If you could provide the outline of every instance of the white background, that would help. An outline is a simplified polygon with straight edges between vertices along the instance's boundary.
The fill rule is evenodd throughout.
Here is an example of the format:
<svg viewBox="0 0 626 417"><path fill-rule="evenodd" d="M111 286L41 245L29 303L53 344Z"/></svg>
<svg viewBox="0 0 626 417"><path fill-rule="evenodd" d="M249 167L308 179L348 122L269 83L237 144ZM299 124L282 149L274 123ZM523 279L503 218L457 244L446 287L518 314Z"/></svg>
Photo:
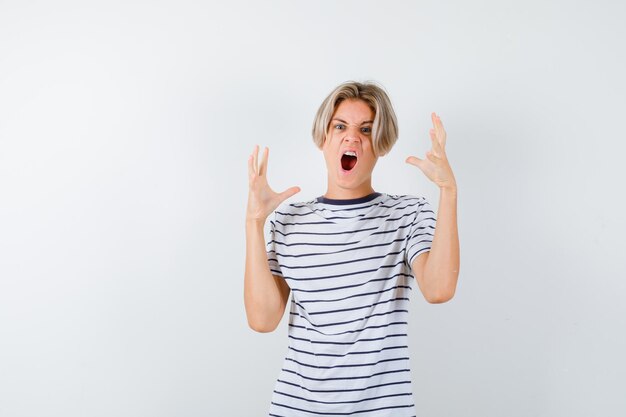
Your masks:
<svg viewBox="0 0 626 417"><path fill-rule="evenodd" d="M387 89L398 115L401 137L391 153L378 161L372 181L376 192L423 195L438 207L438 188L417 168L403 162L408 155L423 157L429 147L430 112L438 112L448 133L447 153L457 180L461 267L456 297L446 304L430 305L414 291L411 321L413 388L419 417L626 416L626 330L623 193L626 92L626 5L617 1L404 1L56 2L0 1L0 416L266 416L274 384L287 348L287 313L276 332L261 334L247 328L243 299L247 158L255 144L270 147L268 179L277 192L297 184L303 190L286 202L307 200L326 192L326 170L321 152L314 147L310 133L314 114L324 97L343 80L377 80Z"/></svg>

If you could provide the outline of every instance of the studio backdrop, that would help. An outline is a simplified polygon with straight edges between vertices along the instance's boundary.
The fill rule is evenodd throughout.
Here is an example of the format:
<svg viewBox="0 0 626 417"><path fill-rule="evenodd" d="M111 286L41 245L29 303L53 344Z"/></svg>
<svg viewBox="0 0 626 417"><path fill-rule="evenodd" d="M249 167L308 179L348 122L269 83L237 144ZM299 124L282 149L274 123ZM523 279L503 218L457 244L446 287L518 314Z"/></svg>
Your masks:
<svg viewBox="0 0 626 417"><path fill-rule="evenodd" d="M422 158L430 146L431 112L441 115L448 135L446 150L457 180L461 266L456 296L446 304L428 304L418 291L413 292L410 311L411 377L418 416L568 417L625 416L626 332L623 193L626 92L625 5L615 1L349 1L301 2L0 1L0 415L10 417L265 416L287 346L287 311L275 332L259 334L248 327L243 300L248 156L256 144L270 149L268 179L274 191L300 186L301 191L286 202L308 201L326 192L326 166L311 137L313 118L324 97L343 81L378 81L388 92L398 117L400 138L390 153L377 161L372 186L378 192L424 196L438 209L438 189L417 168L404 162L410 154Z"/></svg>

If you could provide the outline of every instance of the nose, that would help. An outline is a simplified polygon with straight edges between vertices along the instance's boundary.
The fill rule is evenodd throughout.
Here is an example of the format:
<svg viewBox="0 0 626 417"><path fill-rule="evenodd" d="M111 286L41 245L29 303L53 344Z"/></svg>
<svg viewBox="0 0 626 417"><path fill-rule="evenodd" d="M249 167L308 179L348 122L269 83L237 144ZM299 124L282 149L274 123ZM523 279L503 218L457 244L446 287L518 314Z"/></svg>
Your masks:
<svg viewBox="0 0 626 417"><path fill-rule="evenodd" d="M361 139L361 135L362 133L359 127L354 126L350 126L345 129L345 134L344 138L345 140L356 141L360 141Z"/></svg>

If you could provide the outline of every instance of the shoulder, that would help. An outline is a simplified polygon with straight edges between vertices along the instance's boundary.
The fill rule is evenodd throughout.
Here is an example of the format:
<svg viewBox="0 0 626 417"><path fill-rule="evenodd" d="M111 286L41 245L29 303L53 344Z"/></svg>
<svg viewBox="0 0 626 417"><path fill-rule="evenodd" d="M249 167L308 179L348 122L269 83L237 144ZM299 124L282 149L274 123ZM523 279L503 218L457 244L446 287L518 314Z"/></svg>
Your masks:
<svg viewBox="0 0 626 417"><path fill-rule="evenodd" d="M434 213L431 205L425 196L418 194L388 194L389 197L386 205L390 208L401 209L405 215L410 216L414 219L420 218L429 213Z"/></svg>
<svg viewBox="0 0 626 417"><path fill-rule="evenodd" d="M273 221L280 223L286 219L304 215L313 211L315 202L317 200L313 199L301 201L287 203L283 202L277 207L273 213Z"/></svg>
<svg viewBox="0 0 626 417"><path fill-rule="evenodd" d="M278 206L275 212L279 214L292 214L300 212L304 210L310 210L312 206L316 205L316 199L306 200L286 203L284 202Z"/></svg>
<svg viewBox="0 0 626 417"><path fill-rule="evenodd" d="M414 194L387 194L388 198L387 199L390 203L399 202L404 203L408 207L414 207L418 208L425 203L429 203L428 202L425 197L420 195Z"/></svg>

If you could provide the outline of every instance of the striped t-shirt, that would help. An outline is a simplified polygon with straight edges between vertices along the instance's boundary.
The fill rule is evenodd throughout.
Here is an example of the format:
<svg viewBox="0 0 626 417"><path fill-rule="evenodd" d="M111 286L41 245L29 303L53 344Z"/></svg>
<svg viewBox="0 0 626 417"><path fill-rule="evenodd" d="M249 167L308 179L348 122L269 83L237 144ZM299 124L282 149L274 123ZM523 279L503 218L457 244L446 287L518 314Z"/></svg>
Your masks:
<svg viewBox="0 0 626 417"><path fill-rule="evenodd" d="M266 248L271 273L284 278L291 289L287 352L273 392L269 412L269 416L302 417L326 415L338 415L411 417L416 415L411 384L408 338L408 323L410 296L415 281L410 265L416 256L430 250L435 228L436 216L426 198L408 195L393 195L376 192L364 197L339 200L319 197L306 202L283 204L277 208L270 222L270 238Z"/></svg>

